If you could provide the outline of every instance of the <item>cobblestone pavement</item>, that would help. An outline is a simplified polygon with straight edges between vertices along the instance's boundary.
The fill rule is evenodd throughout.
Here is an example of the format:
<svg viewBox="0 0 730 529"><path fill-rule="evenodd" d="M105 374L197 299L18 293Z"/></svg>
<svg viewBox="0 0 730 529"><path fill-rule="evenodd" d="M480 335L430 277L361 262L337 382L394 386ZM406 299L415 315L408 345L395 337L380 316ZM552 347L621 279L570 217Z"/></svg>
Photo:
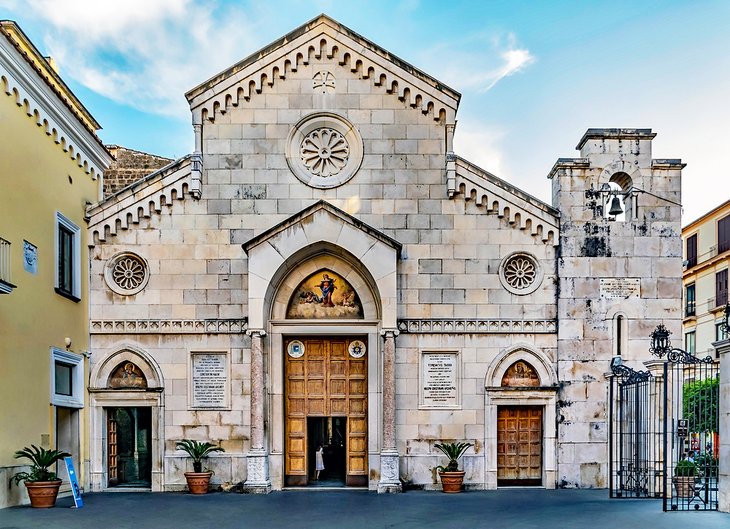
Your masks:
<svg viewBox="0 0 730 529"><path fill-rule="evenodd" d="M68 529L208 529L241 529L314 528L318 529L381 528L447 528L470 529L474 528L513 529L530 528L591 529L614 528L668 529L692 527L727 529L730 525L730 514L711 512L662 513L660 500L609 500L607 490L502 489L497 491L469 492L451 496L438 492L411 491L398 495L380 495L364 491L289 491L273 493L265 496L215 493L197 497L179 493L156 494L142 493L101 493L84 495L85 507L80 510L71 509L72 500L62 497L54 509L44 510L21 507L0 510L0 529L40 528Z"/></svg>

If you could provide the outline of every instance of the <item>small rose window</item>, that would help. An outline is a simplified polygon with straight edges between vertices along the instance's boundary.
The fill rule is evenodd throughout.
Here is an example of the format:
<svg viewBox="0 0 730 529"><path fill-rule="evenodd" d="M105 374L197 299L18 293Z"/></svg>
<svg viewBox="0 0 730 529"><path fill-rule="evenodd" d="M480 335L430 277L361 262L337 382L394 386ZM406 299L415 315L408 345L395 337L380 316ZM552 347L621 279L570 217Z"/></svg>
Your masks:
<svg viewBox="0 0 730 529"><path fill-rule="evenodd" d="M126 252L116 255L108 262L105 271L105 280L109 288L118 294L127 296L136 294L144 289L149 279L149 268L147 262L140 256L131 252Z"/></svg>
<svg viewBox="0 0 730 529"><path fill-rule="evenodd" d="M516 252L504 258L500 265L499 272L500 280L505 289L514 294L523 295L534 292L541 284L543 277L543 273L539 263L535 257L529 254L521 252Z"/></svg>

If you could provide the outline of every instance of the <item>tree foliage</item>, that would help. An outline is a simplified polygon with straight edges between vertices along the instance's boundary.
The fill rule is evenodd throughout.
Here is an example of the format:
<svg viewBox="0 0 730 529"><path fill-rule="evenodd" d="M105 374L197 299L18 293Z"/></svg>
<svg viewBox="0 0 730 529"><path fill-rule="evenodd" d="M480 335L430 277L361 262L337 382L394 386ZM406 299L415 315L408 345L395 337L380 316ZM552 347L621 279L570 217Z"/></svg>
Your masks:
<svg viewBox="0 0 730 529"><path fill-rule="evenodd" d="M708 432L717 431L718 425L719 383L719 377L709 379L696 381L685 383L683 389L683 418L688 420L689 431L694 432Z"/></svg>

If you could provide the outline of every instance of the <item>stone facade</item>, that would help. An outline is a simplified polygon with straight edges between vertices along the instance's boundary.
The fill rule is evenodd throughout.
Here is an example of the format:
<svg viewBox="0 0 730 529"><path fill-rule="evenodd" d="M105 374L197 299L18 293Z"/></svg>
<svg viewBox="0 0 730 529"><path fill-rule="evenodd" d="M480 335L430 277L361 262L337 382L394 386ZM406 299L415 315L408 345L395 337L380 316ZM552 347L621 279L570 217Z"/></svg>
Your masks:
<svg viewBox="0 0 730 529"><path fill-rule="evenodd" d="M167 165L174 160L126 148L116 145L109 145L107 148L114 158L110 166L104 174L104 196L107 197L127 186L138 181L145 176Z"/></svg>
<svg viewBox="0 0 730 529"><path fill-rule="evenodd" d="M433 444L447 439L473 442L463 461L468 488L497 488L500 469L497 424L503 410L522 406L541 413L536 481L543 486L605 487L607 478L606 373L616 352L615 316L624 316L623 359L638 366L649 357L646 337L657 322L680 330L681 252L679 221L680 161L652 159L650 130L590 129L579 145L580 159L560 159L551 172L554 194L551 207L453 153L458 93L323 15L188 93L196 139L196 151L90 208L92 375L92 489L107 487L105 406L152 406L152 490L173 490L185 487L181 471L188 463L174 445L181 438L215 440L227 449L210 460L217 481L241 482L254 492L282 488L286 483L287 453L285 346L292 337L361 336L367 346L367 486L383 492L399 491L402 482L426 488L440 488L435 467L445 462ZM329 269L352 284L361 302L363 319L289 319L286 310L303 279ZM192 352L222 352L228 361L226 404L208 409L192 407ZM154 391L114 391L108 388L109 370L125 361L135 362L154 385ZM627 219L614 221L603 214L601 185L613 182L627 194ZM455 381L438 397L426 383L429 354L442 355ZM527 387L506 386L506 372L519 361L528 367L535 383ZM132 253L147 273L129 271L129 290L108 285L125 274L123 253ZM616 296L635 282L635 295ZM619 278L611 289L600 281Z"/></svg>

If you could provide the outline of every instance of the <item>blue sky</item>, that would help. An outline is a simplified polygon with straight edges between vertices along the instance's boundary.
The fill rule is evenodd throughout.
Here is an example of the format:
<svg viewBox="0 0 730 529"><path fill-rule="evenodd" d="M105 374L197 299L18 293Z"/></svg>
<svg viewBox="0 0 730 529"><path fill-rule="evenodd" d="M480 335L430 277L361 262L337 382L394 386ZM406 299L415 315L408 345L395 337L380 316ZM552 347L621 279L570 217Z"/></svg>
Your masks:
<svg viewBox="0 0 730 529"><path fill-rule="evenodd" d="M65 80L103 126L102 141L176 158L192 150L192 132L185 91L323 12L462 93L455 143L457 153L549 203L551 186L545 177L557 157L577 156L574 146L588 127L649 127L659 134L654 141L654 158L682 158L688 165L684 173L683 199L685 224L730 197L730 174L723 159L730 136L730 2L726 1L445 1L278 1L126 0L122 2L91 0L0 0L0 17L16 20L42 52L55 57Z"/></svg>

